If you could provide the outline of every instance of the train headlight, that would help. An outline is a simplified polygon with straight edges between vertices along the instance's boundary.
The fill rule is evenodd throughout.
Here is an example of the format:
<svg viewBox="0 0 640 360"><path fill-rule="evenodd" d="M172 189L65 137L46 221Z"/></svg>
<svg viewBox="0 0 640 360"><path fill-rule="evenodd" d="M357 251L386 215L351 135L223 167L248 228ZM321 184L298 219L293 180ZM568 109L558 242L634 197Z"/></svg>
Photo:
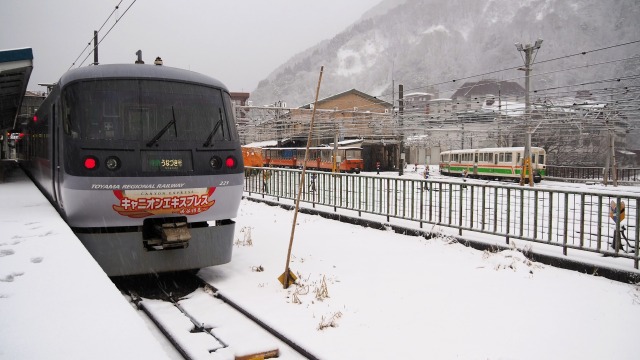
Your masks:
<svg viewBox="0 0 640 360"><path fill-rule="evenodd" d="M92 156L86 156L84 159L83 164L86 169L91 170L96 169L98 166L98 161L96 157Z"/></svg>
<svg viewBox="0 0 640 360"><path fill-rule="evenodd" d="M120 168L121 163L119 158L114 156L111 156L106 159L105 164L106 168L111 171L114 171Z"/></svg>
<svg viewBox="0 0 640 360"><path fill-rule="evenodd" d="M210 166L214 169L220 169L222 166L222 162L221 158L217 156L213 156L210 160Z"/></svg>
<svg viewBox="0 0 640 360"><path fill-rule="evenodd" d="M230 156L226 158L225 163L226 167L232 169L236 167L237 163L236 159L232 156Z"/></svg>

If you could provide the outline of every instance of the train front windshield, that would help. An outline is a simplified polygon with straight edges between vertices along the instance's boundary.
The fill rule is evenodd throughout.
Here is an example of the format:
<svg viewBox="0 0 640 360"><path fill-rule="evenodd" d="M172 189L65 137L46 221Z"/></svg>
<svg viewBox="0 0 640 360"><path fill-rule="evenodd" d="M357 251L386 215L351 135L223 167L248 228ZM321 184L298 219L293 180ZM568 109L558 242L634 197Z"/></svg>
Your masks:
<svg viewBox="0 0 640 360"><path fill-rule="evenodd" d="M112 79L81 82L70 85L63 90L62 117L65 133L76 139L89 140L132 140L144 142L149 146L166 141L199 141L204 147L220 140L237 140L238 136L231 112L231 103L228 93L218 89L199 85L158 80L138 79Z"/></svg>

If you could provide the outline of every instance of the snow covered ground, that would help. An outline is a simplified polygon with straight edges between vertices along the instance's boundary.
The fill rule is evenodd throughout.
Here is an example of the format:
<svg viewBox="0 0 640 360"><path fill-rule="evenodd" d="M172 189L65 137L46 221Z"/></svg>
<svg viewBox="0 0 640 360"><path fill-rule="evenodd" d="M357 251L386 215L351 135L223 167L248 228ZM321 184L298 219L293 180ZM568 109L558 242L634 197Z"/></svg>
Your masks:
<svg viewBox="0 0 640 360"><path fill-rule="evenodd" d="M444 236L429 240L337 222L299 213L290 268L299 276L299 283L284 290L276 278L284 271L294 212L244 200L238 214L233 258L230 264L202 269L198 274L232 299L318 357L325 359L386 359L409 358L468 359L636 359L635 330L640 319L640 287L530 262L517 251L485 252L470 249ZM19 172L0 187L0 359L76 359L83 358L158 359L168 356L148 329L94 262L31 183Z"/></svg>
<svg viewBox="0 0 640 360"><path fill-rule="evenodd" d="M21 170L11 171L5 183L0 184L0 359L164 359L168 356L138 314L126 301L50 204Z"/></svg>

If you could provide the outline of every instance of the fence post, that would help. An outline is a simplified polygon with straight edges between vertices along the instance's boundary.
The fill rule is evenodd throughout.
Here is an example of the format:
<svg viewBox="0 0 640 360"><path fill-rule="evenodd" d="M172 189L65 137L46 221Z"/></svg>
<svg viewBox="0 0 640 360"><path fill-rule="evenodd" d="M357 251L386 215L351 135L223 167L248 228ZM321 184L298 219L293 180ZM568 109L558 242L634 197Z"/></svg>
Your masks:
<svg viewBox="0 0 640 360"><path fill-rule="evenodd" d="M581 193L580 214L580 248L584 247L584 234L585 228L584 230L585 224L584 216L585 214L585 195Z"/></svg>
<svg viewBox="0 0 640 360"><path fill-rule="evenodd" d="M459 193L460 193L458 202L459 202L458 210L459 212L459 220L458 224L459 228L459 233L460 237L462 235L463 217L463 200L464 194L466 190L466 182L465 185L460 185L459 188L460 189Z"/></svg>
<svg viewBox="0 0 640 360"><path fill-rule="evenodd" d="M636 241L635 256L633 260L633 266L636 270L638 267L638 256L640 256L638 253L638 243L640 240L640 199L636 199L636 228L635 239Z"/></svg>
<svg viewBox="0 0 640 360"><path fill-rule="evenodd" d="M564 211L564 217L563 242L564 246L563 247L563 253L566 257L567 253L567 246L566 246L568 242L568 208L569 210L568 202L569 194L565 192Z"/></svg>
<svg viewBox="0 0 640 360"><path fill-rule="evenodd" d="M534 219L533 234L533 238L537 238L538 215L539 193L539 190L535 189L537 190L534 190Z"/></svg>
<svg viewBox="0 0 640 360"><path fill-rule="evenodd" d="M510 201L510 188L507 188L507 194L506 199L507 205L507 209L506 213L507 217L506 224L506 244L510 244L510 235L509 237L510 231L510 223L511 215L510 210L511 212Z"/></svg>

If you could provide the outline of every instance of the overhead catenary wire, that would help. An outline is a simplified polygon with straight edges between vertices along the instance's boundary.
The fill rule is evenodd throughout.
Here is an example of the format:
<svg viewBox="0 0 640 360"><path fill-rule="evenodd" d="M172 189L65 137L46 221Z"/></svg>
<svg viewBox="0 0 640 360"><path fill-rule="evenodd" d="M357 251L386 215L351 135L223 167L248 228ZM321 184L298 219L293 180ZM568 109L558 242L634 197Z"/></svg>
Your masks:
<svg viewBox="0 0 640 360"><path fill-rule="evenodd" d="M360 134L366 134L369 139L389 138L401 133L408 137L425 133L463 131L478 140L489 138L496 130L466 128L462 130L463 114L443 113L424 114L408 112L403 116L403 127L393 120L390 114L381 114L357 112L345 110L322 110L317 117L316 138L332 138L337 130L346 137L356 137ZM533 105L537 112L544 111L545 128L540 133L547 133L562 129L575 129L573 122L579 119L583 127L593 130L606 129L605 125L596 113L603 111L597 109L586 110L579 107L585 105L572 99L569 103L562 98L571 94L571 87L581 86L585 83L568 85L560 95L551 97L541 93L542 99L534 98ZM638 74L620 78L603 78L595 79L591 83L600 85L591 89L599 99L590 101L609 106L615 105L618 118L637 118L639 87L636 80L640 77ZM261 125L252 129L260 129L267 125L272 135L274 130L281 132L283 136L296 137L293 129L297 127L302 130L307 120L303 115L292 116L290 120L285 120L286 112L300 109L280 109L282 117L267 120L268 114L263 119ZM519 126L518 115L522 110L517 108L511 109L509 104L503 104L502 113L504 117L498 124L506 131L511 131ZM483 113L479 110L475 110L471 113L482 118L495 118L497 114ZM251 127L241 127L241 133L251 137ZM602 84L611 82L620 83L628 82L621 88ZM638 129L637 121L626 125L630 129ZM613 101L604 99L608 97L614 97ZM376 128L380 129L379 133L374 132ZM298 123L293 126L290 121ZM339 124L336 126L336 116ZM594 115L587 115L590 111ZM273 110L263 109L268 112ZM464 101L459 102L464 105Z"/></svg>
<svg viewBox="0 0 640 360"><path fill-rule="evenodd" d="M400 134L410 143L421 142L425 145L443 142L454 148L503 137L523 130L524 109L522 97L503 95L475 96L429 102L430 106L428 113L405 103L405 114L381 113L383 108L396 105L397 99L390 99L391 93L372 96L370 105L359 105L356 110L352 101L332 101L333 110L318 110L314 133L315 140L320 143L332 140L337 133L341 139L365 137L371 141L394 142ZM536 113L537 129L536 136L544 136L565 141L572 137L597 136L614 128L621 132L640 131L640 74L633 73L617 74L596 70L616 64L623 64L640 62L640 56L633 56L595 61L589 56L595 53L640 43L638 40L566 55L536 62L535 65L552 64L563 59L584 58L588 63L568 63L560 69L547 68L536 72L531 76L543 80L542 86L532 90L532 111ZM275 132L279 140L302 138L310 117L301 109L248 107L242 109L241 122L248 125L238 127L242 139L272 140ZM498 70L494 70L410 88L404 94L437 87L439 93L468 92L479 83L460 84L465 80L501 74L523 67L519 65ZM591 69L592 78L567 84L552 85L548 77ZM521 80L524 76L500 76L500 80L490 79L485 82L497 84ZM495 103L501 103L500 108L484 106L492 96Z"/></svg>
<svg viewBox="0 0 640 360"><path fill-rule="evenodd" d="M121 1L117 4L98 30L97 30L99 34L109 20L118 9L123 0L119 0ZM70 70L75 65L78 60L86 50L90 47L94 37L92 36L85 47L73 62L69 68L68 70Z"/></svg>
<svg viewBox="0 0 640 360"><path fill-rule="evenodd" d="M132 2L119 17L117 17L115 21L111 27L107 30L106 34L103 35L98 42L92 49L78 66L79 67L81 67L93 52L98 45L104 40L124 16L136 2L138 0L133 0ZM119 7L119 6L122 1L116 7L112 13L116 11ZM112 16L110 14L109 18ZM91 42L89 42L90 46ZM105 23L106 25L106 20Z"/></svg>
<svg viewBox="0 0 640 360"><path fill-rule="evenodd" d="M405 89L405 93L426 89L437 86L456 83L465 80L484 77L490 75L501 73L512 70L516 70L522 67L522 65L515 65L517 66L512 66L498 70L489 71L481 73L445 80ZM536 65L547 63L578 56L590 54L598 52L640 43L640 39L623 43L597 48L569 54L553 58L535 62ZM391 97L393 93L385 93L375 96L379 98L384 97ZM617 61L625 60L624 58ZM565 70L571 70L570 68Z"/></svg>

